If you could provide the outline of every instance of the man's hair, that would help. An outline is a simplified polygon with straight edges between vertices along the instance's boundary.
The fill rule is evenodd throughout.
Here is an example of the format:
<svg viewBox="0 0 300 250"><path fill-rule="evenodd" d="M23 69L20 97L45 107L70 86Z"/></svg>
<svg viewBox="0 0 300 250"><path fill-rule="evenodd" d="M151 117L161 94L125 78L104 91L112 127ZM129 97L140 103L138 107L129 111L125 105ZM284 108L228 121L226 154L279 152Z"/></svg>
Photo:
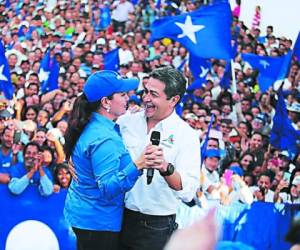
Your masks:
<svg viewBox="0 0 300 250"><path fill-rule="evenodd" d="M34 146L37 147L39 153L41 149L40 148L39 144L35 142L32 141L27 144L25 146L23 150L23 154L24 156L26 152L28 147L30 146Z"/></svg>
<svg viewBox="0 0 300 250"><path fill-rule="evenodd" d="M181 99L184 94L186 90L186 81L184 77L181 72L176 69L171 67L172 66L164 66L166 67L161 67L153 70L150 74L150 78L151 77L160 81L164 83L165 85L165 89L164 91L167 96L168 99L177 95L179 95Z"/></svg>

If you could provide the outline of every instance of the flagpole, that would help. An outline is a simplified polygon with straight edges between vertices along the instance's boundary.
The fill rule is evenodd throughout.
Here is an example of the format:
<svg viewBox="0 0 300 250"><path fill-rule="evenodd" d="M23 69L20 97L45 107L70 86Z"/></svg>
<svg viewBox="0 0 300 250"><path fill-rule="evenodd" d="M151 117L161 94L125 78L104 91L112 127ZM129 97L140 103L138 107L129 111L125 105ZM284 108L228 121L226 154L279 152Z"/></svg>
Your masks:
<svg viewBox="0 0 300 250"><path fill-rule="evenodd" d="M234 62L232 58L230 62L231 63L231 67L232 79L232 84L231 86L232 94L236 94L237 92L237 87L235 75Z"/></svg>

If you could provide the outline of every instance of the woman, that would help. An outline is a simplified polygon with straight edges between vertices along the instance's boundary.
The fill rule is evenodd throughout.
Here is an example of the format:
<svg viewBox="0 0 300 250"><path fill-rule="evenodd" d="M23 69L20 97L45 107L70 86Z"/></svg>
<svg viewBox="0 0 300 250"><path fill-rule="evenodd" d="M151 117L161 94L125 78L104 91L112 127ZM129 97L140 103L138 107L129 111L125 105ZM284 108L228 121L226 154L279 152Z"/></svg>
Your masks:
<svg viewBox="0 0 300 250"><path fill-rule="evenodd" d="M83 94L76 99L71 113L65 138L66 138L65 150L67 159L72 158L78 180L71 182L65 204L65 216L72 226L77 238L78 249L107 249L112 250L117 249L124 207L124 193L132 188L141 173L141 169L160 164L162 159L162 151L157 147L148 145L142 156L137 161L133 162L121 139L118 128L114 121L121 115L125 113L128 99L127 92L137 88L138 82L134 79L123 79L114 71L98 71L89 77L83 89Z"/></svg>
<svg viewBox="0 0 300 250"><path fill-rule="evenodd" d="M59 192L61 188L66 189L69 187L71 180L72 177L71 176L70 169L69 171L68 165L64 164L65 163L60 163L55 166L54 173L54 192Z"/></svg>

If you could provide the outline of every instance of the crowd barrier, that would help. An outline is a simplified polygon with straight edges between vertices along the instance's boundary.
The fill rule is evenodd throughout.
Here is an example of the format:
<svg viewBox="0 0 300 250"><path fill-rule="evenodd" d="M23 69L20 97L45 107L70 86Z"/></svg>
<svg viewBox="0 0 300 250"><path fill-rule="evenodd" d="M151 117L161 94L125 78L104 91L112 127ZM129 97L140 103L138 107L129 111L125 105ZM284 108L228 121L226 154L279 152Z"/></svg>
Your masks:
<svg viewBox="0 0 300 250"><path fill-rule="evenodd" d="M241 242L252 247L257 250L286 250L290 249L290 245L285 240L286 234L296 213L300 211L300 205L279 204L260 202L255 202L251 205L247 205L240 203L236 203L226 206L214 203L208 205L206 209L199 208L198 206L190 207L184 204L180 208L177 214L177 221L179 225L179 228L183 228L204 216L211 207L217 207L216 214L217 220L220 227L220 240L227 241Z"/></svg>
<svg viewBox="0 0 300 250"><path fill-rule="evenodd" d="M63 209L66 193L63 189L60 193L54 194L48 197L42 197L35 186L28 187L22 194L17 196L10 193L6 185L0 185L0 195L1 199L0 212L0 250L15 250L19 249L26 250L39 250L43 249L62 250L76 250L76 242L75 237L70 227L63 217ZM300 206L256 202L250 206L236 203L230 206L218 206L217 213L217 219L222 226L221 239L225 241L238 241L251 246L257 250L282 250L289 249L290 245L285 242L284 238L288 230L291 221L296 212L300 210ZM179 224L183 227L200 217L206 212L195 205L192 209L184 205L179 212L178 216ZM44 248L45 244L51 245L53 248Z"/></svg>

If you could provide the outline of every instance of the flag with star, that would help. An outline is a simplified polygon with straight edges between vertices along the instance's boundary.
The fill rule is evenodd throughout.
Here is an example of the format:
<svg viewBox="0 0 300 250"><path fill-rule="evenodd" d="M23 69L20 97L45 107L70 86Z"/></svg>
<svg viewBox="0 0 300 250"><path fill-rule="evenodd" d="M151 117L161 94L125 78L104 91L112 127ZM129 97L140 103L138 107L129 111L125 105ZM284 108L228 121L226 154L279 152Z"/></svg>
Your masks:
<svg viewBox="0 0 300 250"><path fill-rule="evenodd" d="M259 56L255 54L241 54L242 60L246 61L250 64L253 69L257 69L259 72L258 78L258 82L261 92L265 92L272 86L275 81L284 79L288 70L292 55L291 51L285 55L278 57L263 56Z"/></svg>
<svg viewBox="0 0 300 250"><path fill-rule="evenodd" d="M38 74L41 85L41 91L43 94L50 91L57 89L58 89L58 81L60 67L54 55L51 59L50 50L47 50L41 62L40 67L39 74Z"/></svg>
<svg viewBox="0 0 300 250"><path fill-rule="evenodd" d="M0 40L0 91L2 91L7 99L10 100L13 98L14 91L14 87L11 81L11 78L10 71L6 56L5 55L5 49L3 45L1 38Z"/></svg>
<svg viewBox="0 0 300 250"><path fill-rule="evenodd" d="M211 68L211 63L209 59L201 58L196 57L192 55L190 55L189 62L189 67L191 71L194 78L195 79L199 79L205 82L207 74L208 74Z"/></svg>
<svg viewBox="0 0 300 250"><path fill-rule="evenodd" d="M228 59L232 58L231 45L231 35L230 31L231 19L231 13L229 3L223 2L218 2L218 3L204 7L202 7L195 11L176 16L167 17L154 21L151 27L151 33L150 42L161 39L166 37L179 42L194 56L205 58Z"/></svg>
<svg viewBox="0 0 300 250"><path fill-rule="evenodd" d="M298 145L300 138L300 131L296 130L293 126L290 119L289 119L283 95L281 89L279 89L278 96L278 100L276 106L276 110L275 115L273 119L273 126L270 133L270 144L274 147L281 150L288 150L289 153L294 156L298 153Z"/></svg>

